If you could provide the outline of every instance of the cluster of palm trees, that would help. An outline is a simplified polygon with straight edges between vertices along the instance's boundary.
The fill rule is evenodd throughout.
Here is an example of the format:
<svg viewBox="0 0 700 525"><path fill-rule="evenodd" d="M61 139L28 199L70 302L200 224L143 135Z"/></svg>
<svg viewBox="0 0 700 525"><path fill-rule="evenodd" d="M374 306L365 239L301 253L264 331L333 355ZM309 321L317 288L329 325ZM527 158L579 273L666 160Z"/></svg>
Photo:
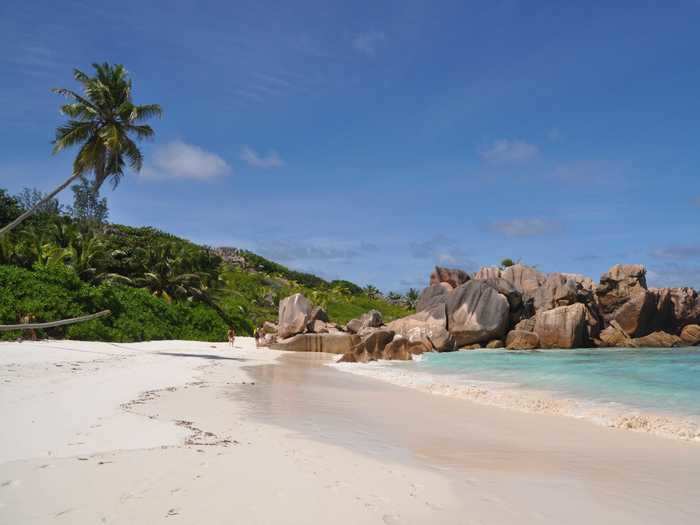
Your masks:
<svg viewBox="0 0 700 525"><path fill-rule="evenodd" d="M217 287L220 280L216 265L210 259L213 255L196 246L165 241L154 243L146 248L135 246L127 248L114 246L114 236L92 228L82 228L79 223L68 221L47 222L42 224L32 224L19 230L15 235L0 238L0 263L28 268L41 268L48 269L56 265L71 267L82 280L95 284L114 282L125 285L148 289L150 293L169 302L175 299L197 299L209 302L208 293Z"/></svg>
<svg viewBox="0 0 700 525"><path fill-rule="evenodd" d="M383 298L390 303L397 305L403 306L410 309L415 309L419 294L418 290L414 288L410 288L407 292L403 294L393 291L389 292L385 295L376 287L372 285L367 285L363 290L366 295L371 299L379 298Z"/></svg>

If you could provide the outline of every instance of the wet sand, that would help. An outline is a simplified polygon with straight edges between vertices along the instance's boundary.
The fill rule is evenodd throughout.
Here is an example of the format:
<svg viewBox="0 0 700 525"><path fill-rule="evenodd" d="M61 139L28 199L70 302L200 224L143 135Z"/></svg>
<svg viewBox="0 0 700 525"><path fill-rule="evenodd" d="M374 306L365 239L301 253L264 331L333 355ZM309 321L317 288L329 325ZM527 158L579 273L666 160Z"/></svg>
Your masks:
<svg viewBox="0 0 700 525"><path fill-rule="evenodd" d="M336 443L366 455L406 462L443 473L451 479L455 492L469 501L469 508L478 515L502 519L518 517L519 523L584 523L608 521L612 523L692 523L700 521L700 446L696 443L673 441L655 436L599 427L586 421L546 414L528 414L457 399L436 396L370 379L344 373L324 365L326 357L289 353L279 359L285 366L266 365L247 369L256 380L269 385L257 398L244 397L251 415L265 422L290 428L311 438ZM492 503L501 501L504 506L495 513Z"/></svg>

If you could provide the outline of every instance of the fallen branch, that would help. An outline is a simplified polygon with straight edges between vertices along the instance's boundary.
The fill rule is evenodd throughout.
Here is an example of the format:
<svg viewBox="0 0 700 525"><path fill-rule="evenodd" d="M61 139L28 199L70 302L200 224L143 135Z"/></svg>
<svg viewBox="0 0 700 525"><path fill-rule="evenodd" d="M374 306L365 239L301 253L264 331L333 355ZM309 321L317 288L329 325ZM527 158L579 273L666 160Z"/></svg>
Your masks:
<svg viewBox="0 0 700 525"><path fill-rule="evenodd" d="M107 316L111 314L111 310L105 310L97 313L73 318L50 322L38 323L31 323L12 325L0 325L0 331L25 330L50 328L77 323L91 320Z"/></svg>

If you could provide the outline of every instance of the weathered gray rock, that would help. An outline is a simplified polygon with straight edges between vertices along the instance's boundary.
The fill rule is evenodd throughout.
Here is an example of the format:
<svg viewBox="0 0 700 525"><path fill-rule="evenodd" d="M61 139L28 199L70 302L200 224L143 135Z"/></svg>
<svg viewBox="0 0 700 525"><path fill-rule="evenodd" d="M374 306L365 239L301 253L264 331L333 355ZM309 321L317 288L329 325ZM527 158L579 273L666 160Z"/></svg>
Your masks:
<svg viewBox="0 0 700 525"><path fill-rule="evenodd" d="M646 268L642 265L624 265L618 264L609 269L609 271L603 274L600 279L600 285L596 288L595 293L602 312L606 317L613 313L621 306L628 301L631 296L643 291L647 291L646 276Z"/></svg>
<svg viewBox="0 0 700 525"><path fill-rule="evenodd" d="M586 323L586 306L580 303L567 306L562 306L549 310L536 313L534 332L538 335L541 348L574 348L586 346L587 342Z"/></svg>
<svg viewBox="0 0 700 525"><path fill-rule="evenodd" d="M506 344L506 348L510 350L530 350L539 348L540 344L539 338L536 333L522 330L512 330L507 334Z"/></svg>
<svg viewBox="0 0 700 525"><path fill-rule="evenodd" d="M575 281L559 273L553 273L548 275L545 281L536 291L534 295L534 307L536 312L553 309L559 306L566 306L578 302L577 285Z"/></svg>
<svg viewBox="0 0 700 525"><path fill-rule="evenodd" d="M493 288L508 300L510 311L516 311L520 310L523 304L523 300L522 295L511 282L506 280L507 279L491 277L492 278L480 279L480 280Z"/></svg>
<svg viewBox="0 0 700 525"><path fill-rule="evenodd" d="M670 291L673 313L672 318L674 331L678 331L688 324L700 324L700 297L697 292L692 288L683 287L685 288L671 288Z"/></svg>
<svg viewBox="0 0 700 525"><path fill-rule="evenodd" d="M632 339L631 342L632 346L640 348L648 347L653 348L669 348L673 347L684 346L683 340L678 336L661 331L657 331L642 337Z"/></svg>
<svg viewBox="0 0 700 525"><path fill-rule="evenodd" d="M280 301L279 308L278 331L278 335L280 339L284 339L296 334L303 333L306 329L313 306L302 294L297 293Z"/></svg>
<svg viewBox="0 0 700 525"><path fill-rule="evenodd" d="M692 324L690 325L686 325L682 330L680 336L684 343L691 345L696 345L700 344L700 325L696 324Z"/></svg>
<svg viewBox="0 0 700 525"><path fill-rule="evenodd" d="M447 329L447 322L446 307L444 303L435 305L430 308L409 316L392 321L387 326L387 328L413 341L421 340L430 342L430 348L440 352L454 350L455 347L454 340Z"/></svg>
<svg viewBox="0 0 700 525"><path fill-rule="evenodd" d="M501 277L511 283L519 291L525 296L534 297L537 290L544 282L546 278L545 274L531 267L520 264L515 264L502 271Z"/></svg>
<svg viewBox="0 0 700 525"><path fill-rule="evenodd" d="M473 279L480 280L493 279L497 279L502 277L502 270L498 267L483 267L474 275Z"/></svg>
<svg viewBox="0 0 700 525"><path fill-rule="evenodd" d="M448 297L447 305L448 325L449 331L455 339L455 343L458 347L470 344L485 342L503 337L508 326L509 305L507 299L486 283L478 280L472 280L456 288Z"/></svg>
<svg viewBox="0 0 700 525"><path fill-rule="evenodd" d="M277 334L278 330L278 326L276 324L269 321L265 321L262 326L262 332L266 334Z"/></svg>
<svg viewBox="0 0 700 525"><path fill-rule="evenodd" d="M445 304L447 300L448 295L451 291L442 285L447 283L440 283L438 284L432 285L424 289L421 293L416 304L416 311L419 312L430 309L434 306L440 304Z"/></svg>
<svg viewBox="0 0 700 525"><path fill-rule="evenodd" d="M504 341L499 339L497 339L489 342L486 346L486 348L491 349L496 349L503 348L505 345Z"/></svg>
<svg viewBox="0 0 700 525"><path fill-rule="evenodd" d="M436 266L430 277L430 286L442 283L449 283L453 289L470 280L470 277L468 273L460 269L452 269Z"/></svg>
<svg viewBox="0 0 700 525"><path fill-rule="evenodd" d="M327 322L329 321L328 315L324 309L318 306L314 306L311 311L309 315L309 321L317 321L315 320Z"/></svg>
<svg viewBox="0 0 700 525"><path fill-rule="evenodd" d="M602 346L609 347L632 347L632 343L631 339L624 331L616 321L612 321L610 325L600 332L599 338Z"/></svg>
<svg viewBox="0 0 700 525"><path fill-rule="evenodd" d="M625 302L607 317L609 322L614 320L618 322L623 331L630 337L639 337L647 334L651 331L654 316L656 312L656 303L657 297L654 293L644 289L639 289L631 294Z"/></svg>
<svg viewBox="0 0 700 525"><path fill-rule="evenodd" d="M351 333L359 333L365 329L381 327L383 324L383 319L380 311L375 310L371 310L360 317L360 318L349 321L346 325L346 330Z"/></svg>
<svg viewBox="0 0 700 525"><path fill-rule="evenodd" d="M381 359L383 351L386 345L393 340L395 334L392 330L378 329L359 342L350 350L346 352L339 362L359 362L364 363L376 360Z"/></svg>
<svg viewBox="0 0 700 525"><path fill-rule="evenodd" d="M386 360L412 360L412 355L419 355L423 353L423 345L419 342L412 342L403 337L400 336L395 338L385 346L381 357Z"/></svg>
<svg viewBox="0 0 700 525"><path fill-rule="evenodd" d="M286 339L279 339L274 343L269 345L270 349L303 352L320 352L338 354L345 354L351 352L352 349L361 342L360 337L352 334L307 334L298 334Z"/></svg>
<svg viewBox="0 0 700 525"><path fill-rule="evenodd" d="M517 323L514 328L516 330L522 330L526 331L533 332L535 327L535 316L528 318L524 319Z"/></svg>

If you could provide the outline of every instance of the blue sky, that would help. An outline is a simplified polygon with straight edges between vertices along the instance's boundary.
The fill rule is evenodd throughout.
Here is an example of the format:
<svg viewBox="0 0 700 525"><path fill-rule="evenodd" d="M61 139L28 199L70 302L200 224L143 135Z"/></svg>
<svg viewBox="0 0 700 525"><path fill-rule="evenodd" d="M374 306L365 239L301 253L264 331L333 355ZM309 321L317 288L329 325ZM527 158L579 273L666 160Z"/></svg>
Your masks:
<svg viewBox="0 0 700 525"><path fill-rule="evenodd" d="M0 186L16 193L26 186L49 190L70 174L71 152L52 157L49 142L61 119L52 86L73 86L71 68L89 70L92 61L123 62L133 77L136 103L161 102L165 118L154 123L158 138L143 145L148 164L141 174L129 174L115 192L105 186L112 221L135 225L153 225L202 243L246 247L295 268L392 290L424 285L434 263L473 270L511 256L549 271L582 272L595 278L617 261L646 263L651 285L700 285L700 2L485 2L441 1L303 2L232 1L106 2L5 0L0 6L0 116Z"/></svg>

